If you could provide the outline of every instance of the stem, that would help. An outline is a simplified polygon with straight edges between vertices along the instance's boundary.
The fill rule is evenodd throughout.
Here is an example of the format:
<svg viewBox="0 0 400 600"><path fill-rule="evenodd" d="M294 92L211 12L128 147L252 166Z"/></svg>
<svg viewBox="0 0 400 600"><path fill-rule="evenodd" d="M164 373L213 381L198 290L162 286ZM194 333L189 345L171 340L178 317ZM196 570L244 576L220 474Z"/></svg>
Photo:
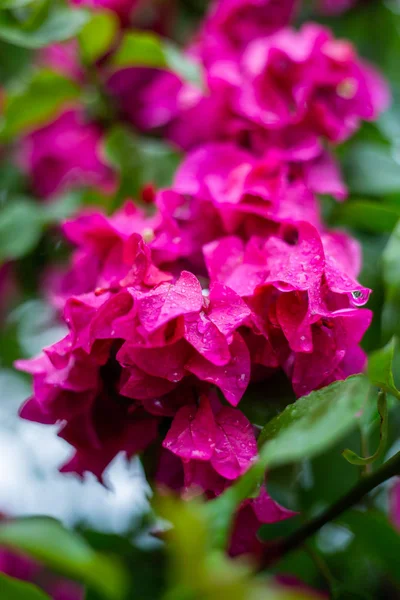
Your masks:
<svg viewBox="0 0 400 600"><path fill-rule="evenodd" d="M384 482L400 473L400 452L399 452L372 474L364 478L344 496L320 515L294 532L286 538L278 541L269 545L264 554L262 561L262 568L267 567L278 560L284 555L300 547L312 536L320 530L323 526L339 517L344 512L352 507L362 500L364 496Z"/></svg>
<svg viewBox="0 0 400 600"><path fill-rule="evenodd" d="M369 450L368 437L365 433L362 426L360 427L361 447L361 454L363 458L365 458L369 456ZM361 472L361 476L368 476L372 471L371 464L366 463L362 468Z"/></svg>

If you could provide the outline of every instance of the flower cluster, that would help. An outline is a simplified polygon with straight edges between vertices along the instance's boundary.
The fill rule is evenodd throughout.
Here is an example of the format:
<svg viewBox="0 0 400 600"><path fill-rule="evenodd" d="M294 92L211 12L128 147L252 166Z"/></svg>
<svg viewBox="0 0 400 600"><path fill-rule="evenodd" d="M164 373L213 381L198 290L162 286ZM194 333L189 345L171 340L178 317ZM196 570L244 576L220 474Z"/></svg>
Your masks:
<svg viewBox="0 0 400 600"><path fill-rule="evenodd" d="M283 369L298 397L364 369L365 356L359 344L371 320L371 311L362 308L371 293L357 281L361 260L358 244L342 231L328 231L321 218L316 193L329 193L343 201L347 192L330 148L353 134L362 120L374 119L389 101L386 86L372 68L361 61L347 42L335 40L327 29L310 23L297 32L286 25L295 8L294 1L224 0L215 3L189 52L203 64L206 87L200 90L171 73L128 70L139 81L140 111L125 104L124 114L140 128L158 130L188 152L171 187L157 192L151 216L129 201L111 217L89 210L64 225L64 234L75 247L70 267L53 286L52 300L62 311L68 330L66 337L32 360L19 362L18 367L34 375L34 393L22 409L22 417L46 424L61 424L60 434L76 451L63 470L81 475L90 470L101 480L106 467L121 450L129 456L153 448L158 454L157 481L188 494L217 495L248 469L257 456L256 430L240 409L240 401L253 381L267 386L270 375ZM98 140L95 130L85 129L76 113L69 113L44 130L31 134L31 163L46 196L63 183L84 173L92 184L108 185L113 178L94 150ZM258 498L246 501L239 512L231 550L235 554L253 548L258 525L286 518L293 514L274 503L263 488ZM42 173L46 149L56 146L60 129L60 154L48 180ZM125 86L121 73L110 89L133 92L134 84ZM63 126L81 132L68 138ZM63 152L61 141L67 139L68 152Z"/></svg>

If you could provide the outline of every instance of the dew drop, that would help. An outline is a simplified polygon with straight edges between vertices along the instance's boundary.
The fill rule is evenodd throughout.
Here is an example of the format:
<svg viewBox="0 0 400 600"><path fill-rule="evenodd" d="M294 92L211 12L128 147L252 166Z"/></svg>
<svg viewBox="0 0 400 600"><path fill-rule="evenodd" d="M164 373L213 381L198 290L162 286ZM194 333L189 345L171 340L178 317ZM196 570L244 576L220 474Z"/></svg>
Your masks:
<svg viewBox="0 0 400 600"><path fill-rule="evenodd" d="M361 306L365 305L368 301L369 297L369 291L357 290L352 292L351 293L351 301L353 305L357 306Z"/></svg>

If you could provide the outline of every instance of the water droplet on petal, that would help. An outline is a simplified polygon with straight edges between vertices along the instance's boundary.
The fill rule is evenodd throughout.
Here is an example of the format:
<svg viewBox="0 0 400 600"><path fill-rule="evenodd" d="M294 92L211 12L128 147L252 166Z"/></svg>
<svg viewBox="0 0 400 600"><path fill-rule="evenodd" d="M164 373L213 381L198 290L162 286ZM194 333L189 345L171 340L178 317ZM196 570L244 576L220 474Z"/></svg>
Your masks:
<svg viewBox="0 0 400 600"><path fill-rule="evenodd" d="M351 293L351 301L354 306L361 306L365 305L368 301L369 297L369 291L363 290L356 290L352 292Z"/></svg>

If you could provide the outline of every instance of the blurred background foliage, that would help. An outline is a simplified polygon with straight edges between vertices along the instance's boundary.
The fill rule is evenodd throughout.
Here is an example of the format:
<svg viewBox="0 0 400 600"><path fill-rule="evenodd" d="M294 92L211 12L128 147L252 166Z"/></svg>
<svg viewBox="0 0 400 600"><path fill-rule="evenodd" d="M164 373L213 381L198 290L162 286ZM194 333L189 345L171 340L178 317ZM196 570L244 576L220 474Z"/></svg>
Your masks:
<svg viewBox="0 0 400 600"><path fill-rule="evenodd" d="M0 277L9 282L2 289L0 303L0 395L15 412L27 391L28 381L11 369L14 359L31 356L60 336L60 323L40 293L44 270L65 260L69 253L57 226L84 205L96 204L111 212L128 196L143 201L144 186L168 186L180 158L178 151L160 139L143 137L121 120L117 120L98 75L97 65L100 60L103 68L146 66L170 68L190 80L201 81L201 73L179 49L191 36L208 4L202 0L181 0L176 3L174 15L161 36L145 27L154 18L151 10L139 28L126 30L116 43L117 24L112 13L73 8L61 0L0 0ZM170 499L159 502L157 513L173 524L169 554L153 531L165 531L149 507L133 516L123 535L95 531L75 518L75 532L64 529L56 520L35 518L0 527L0 543L25 550L55 571L88 584L87 600L128 598L181 600L218 598L288 600L313 597L305 590L277 588L272 578L275 573L297 577L313 588L329 590L336 600L376 598L392 600L400 597L400 538L381 511L387 512L387 483L368 496L369 511L351 511L336 522L326 525L304 549L293 552L274 565L267 575L255 577L247 564L233 565L220 552L208 548L208 525L200 506L180 505ZM377 65L392 84L393 106L374 124L364 124L356 136L337 150L351 195L345 204L337 204L329 197L323 198L324 215L330 225L348 229L362 243L364 262L361 283L374 290L369 306L374 312L374 321L364 340L364 348L372 353L400 334L400 2L396 0L370 0L335 18L323 19L311 2L306 3L298 21L315 18L328 24L338 37L350 39L362 55ZM77 189L59 196L50 205L38 201L17 160L18 139L36 127L51 122L66 105L77 103L105 127L104 156L118 173L118 186L111 198L92 188ZM264 541L285 535L338 499L357 483L361 470L343 459L341 453L346 447L360 453L360 431L355 429L318 455L270 471L267 489L276 500L302 515L285 523L262 527ZM84 76L80 82L42 65L38 57L42 47L76 37ZM251 390L242 408L254 422L264 425L292 400L291 392L277 376L261 400ZM0 596L6 599L42 600L46 596L27 584L17 585L1 577ZM387 452L377 462L377 466L399 449L400 414L391 395ZM372 454L379 445L379 416L376 409L363 433ZM394 386L399 383L400 352L394 351ZM164 10L171 0L158 0L152 10Z"/></svg>

